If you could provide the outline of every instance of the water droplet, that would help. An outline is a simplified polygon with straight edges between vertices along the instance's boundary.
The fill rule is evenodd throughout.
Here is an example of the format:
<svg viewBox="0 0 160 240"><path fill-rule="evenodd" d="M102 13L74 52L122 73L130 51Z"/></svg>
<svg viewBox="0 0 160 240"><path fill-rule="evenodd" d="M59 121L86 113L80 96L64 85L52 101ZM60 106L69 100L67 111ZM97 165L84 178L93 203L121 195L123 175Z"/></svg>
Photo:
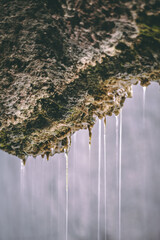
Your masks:
<svg viewBox="0 0 160 240"><path fill-rule="evenodd" d="M25 164L26 166L27 156L26 156L22 159L21 164L21 168L24 168Z"/></svg>
<svg viewBox="0 0 160 240"><path fill-rule="evenodd" d="M51 148L51 155L53 156L55 153L55 148Z"/></svg>

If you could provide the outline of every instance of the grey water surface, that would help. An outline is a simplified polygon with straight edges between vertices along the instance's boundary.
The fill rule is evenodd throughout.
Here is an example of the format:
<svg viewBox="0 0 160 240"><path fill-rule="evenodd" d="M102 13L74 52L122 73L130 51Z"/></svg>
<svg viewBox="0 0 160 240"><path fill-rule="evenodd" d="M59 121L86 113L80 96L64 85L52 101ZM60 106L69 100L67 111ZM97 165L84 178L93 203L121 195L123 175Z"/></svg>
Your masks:
<svg viewBox="0 0 160 240"><path fill-rule="evenodd" d="M146 90L139 86L133 86L133 98L126 100L122 112L122 136L120 144L120 120L119 116L116 129L116 116L107 117L106 130L102 120L97 121L93 129L91 148L89 149L89 135L87 130L80 130L72 136L72 141L71 148L68 155L68 207L67 211L68 215L66 219L66 159L64 153L57 154L48 161L39 157L35 158L29 157L24 168L19 159L0 150L0 240L98 240L160 240L160 192L159 188L160 178L160 88L157 83L152 83ZM121 152L121 177L117 162L120 157ZM118 138L116 138L118 131Z"/></svg>

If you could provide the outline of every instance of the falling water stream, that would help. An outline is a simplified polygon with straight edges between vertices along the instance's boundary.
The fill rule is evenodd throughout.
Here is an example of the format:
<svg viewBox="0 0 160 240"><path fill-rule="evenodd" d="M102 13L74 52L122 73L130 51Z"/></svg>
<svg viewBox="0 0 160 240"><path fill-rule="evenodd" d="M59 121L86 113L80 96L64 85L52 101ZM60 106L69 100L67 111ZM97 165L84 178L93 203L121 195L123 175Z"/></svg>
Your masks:
<svg viewBox="0 0 160 240"><path fill-rule="evenodd" d="M119 126L120 124L119 133L119 154L118 169L119 170L118 173L118 239L121 240L121 167L122 163L121 165L122 151L122 109L121 109L120 113L120 117Z"/></svg>
<svg viewBox="0 0 160 240"><path fill-rule="evenodd" d="M74 147L73 152L73 159L74 157L73 162L73 190L74 188L73 197L73 207L72 205L73 211L73 215L75 212L75 200L76 196L75 198L76 194L75 192L76 186L76 165L77 155L76 151L77 143L77 133L75 133L73 137L73 149Z"/></svg>
<svg viewBox="0 0 160 240"><path fill-rule="evenodd" d="M143 158L142 156L143 167L142 171L143 179L142 179L144 186L143 191L144 197L143 212L144 222L144 226L145 238L147 237L146 225L146 221L147 215L146 217L147 211L146 206L147 198L147 194L146 196L147 191L146 176L146 167L147 163L146 160L147 162L146 153L146 141L144 137L144 141L142 146ZM143 122L142 133L145 137L146 127L146 114L145 110L146 106L146 87L143 87L143 105L142 109L143 113Z"/></svg>
<svg viewBox="0 0 160 240"><path fill-rule="evenodd" d="M69 198L68 185L68 152L67 149L65 153L66 163L66 240L68 240L68 202Z"/></svg>
<svg viewBox="0 0 160 240"><path fill-rule="evenodd" d="M117 214L118 223L117 238L119 240L119 235L120 237L119 230L119 206L120 208L119 203L119 116L115 116L116 118L116 182L117 194L118 192L117 197L118 195L117 200L118 200L117 203L118 208L116 209L118 209Z"/></svg>
<svg viewBox="0 0 160 240"><path fill-rule="evenodd" d="M21 206L20 204L21 209L20 207L21 213L21 227L20 229L22 230L24 227L24 221L23 217L24 213L24 204L23 204L25 200L24 198L25 190L24 192L25 188L25 166L23 161L21 161L20 164L21 164L20 169L20 176L21 180L20 178L21 188ZM23 231L21 231L20 232L21 237L23 240L24 236Z"/></svg>
<svg viewBox="0 0 160 240"><path fill-rule="evenodd" d="M107 167L106 163L107 159L106 148L106 116L104 119L104 209L105 215L104 220L104 224L105 228L104 226L105 231L104 229L105 235L105 240L107 240L107 210L106 206L107 208L106 204L107 200L107 195L106 191L107 187L107 182L106 178L107 174Z"/></svg>
<svg viewBox="0 0 160 240"><path fill-rule="evenodd" d="M116 175L117 187L118 189L118 171L119 171L118 167L119 155L119 117L118 116L114 116L116 117Z"/></svg>
<svg viewBox="0 0 160 240"><path fill-rule="evenodd" d="M20 173L21 171L20 176L21 174L21 180L20 178L21 184L21 192L23 196L24 190L24 180L25 166L23 160L21 160L20 165L21 163Z"/></svg>
<svg viewBox="0 0 160 240"><path fill-rule="evenodd" d="M57 223L58 226L58 237L59 239L60 229L60 175L61 163L59 157L58 160L58 187L57 185L58 189L58 220L57 218L58 224Z"/></svg>
<svg viewBox="0 0 160 240"><path fill-rule="evenodd" d="M99 141L98 148L99 146L98 157L98 228L97 235L97 239L100 240L100 213L101 203L100 205L101 201L101 120L99 119Z"/></svg>
<svg viewBox="0 0 160 240"><path fill-rule="evenodd" d="M143 126L145 126L145 109L146 95L146 87L143 87Z"/></svg>
<svg viewBox="0 0 160 240"><path fill-rule="evenodd" d="M90 199L91 187L91 135L89 132L89 195L88 199L89 197L89 201L90 203Z"/></svg>

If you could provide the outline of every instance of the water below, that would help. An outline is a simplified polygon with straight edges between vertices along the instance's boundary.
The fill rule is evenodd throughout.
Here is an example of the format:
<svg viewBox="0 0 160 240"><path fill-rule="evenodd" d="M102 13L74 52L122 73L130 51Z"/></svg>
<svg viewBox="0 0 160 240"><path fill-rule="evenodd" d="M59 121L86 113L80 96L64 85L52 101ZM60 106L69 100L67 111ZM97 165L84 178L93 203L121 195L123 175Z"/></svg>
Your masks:
<svg viewBox="0 0 160 240"><path fill-rule="evenodd" d="M98 120L92 130L91 146L89 148L89 135L87 130L81 130L72 136L72 141L71 148L68 154L61 153L51 157L49 161L40 157L35 158L29 157L24 168L19 159L0 150L0 240L96 240L160 240L160 193L159 189L160 175L160 151L159 147L160 135L160 130L159 126L160 120L160 89L157 83L153 83L145 89L140 86L133 86L133 99L127 99L119 117L106 117L106 127L103 123L104 119Z"/></svg>

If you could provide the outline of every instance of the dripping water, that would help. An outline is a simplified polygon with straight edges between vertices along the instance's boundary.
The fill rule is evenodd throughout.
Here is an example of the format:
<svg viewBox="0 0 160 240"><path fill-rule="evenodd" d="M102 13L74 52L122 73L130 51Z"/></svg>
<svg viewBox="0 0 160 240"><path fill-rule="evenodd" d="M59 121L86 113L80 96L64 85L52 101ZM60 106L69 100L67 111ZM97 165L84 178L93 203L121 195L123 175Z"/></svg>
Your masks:
<svg viewBox="0 0 160 240"><path fill-rule="evenodd" d="M88 167L88 180L89 178L88 185L88 202L89 210L88 208L89 212L88 210L89 217L88 215L89 219L92 211L91 206L91 202L92 198L91 195L92 191L91 176L91 141L92 133L91 128L92 127L88 126L89 138L88 152L89 154L88 158L89 156ZM89 221L88 226L88 239L91 239L91 226Z"/></svg>
<svg viewBox="0 0 160 240"><path fill-rule="evenodd" d="M119 131L119 150L118 165L118 240L121 240L121 164L122 148L122 108L120 111L120 116Z"/></svg>
<svg viewBox="0 0 160 240"><path fill-rule="evenodd" d="M91 141L92 133L90 125L88 128L89 132L89 192L88 190L89 194L89 201L90 203L90 199L91 185Z"/></svg>
<svg viewBox="0 0 160 240"><path fill-rule="evenodd" d="M91 185L91 144L89 144L89 195L90 197Z"/></svg>
<svg viewBox="0 0 160 240"><path fill-rule="evenodd" d="M73 207L75 212L75 205L76 191L75 193L76 185L76 162L77 156L76 152L77 148L76 150L77 142L77 133L75 132L73 137L74 147L74 154L73 169L73 188L74 192L73 201Z"/></svg>
<svg viewBox="0 0 160 240"><path fill-rule="evenodd" d="M60 171L61 167L60 163L60 159L58 157L58 187L57 185L58 189L58 218L57 222L58 226L58 238L59 240L60 228L60 212L59 214L60 208L59 209L60 201Z"/></svg>
<svg viewBox="0 0 160 240"><path fill-rule="evenodd" d="M55 148L51 148L51 155L53 156L55 153Z"/></svg>
<svg viewBox="0 0 160 240"><path fill-rule="evenodd" d="M107 222L107 218L106 203L107 200L106 195L106 183L107 185L106 176L106 170L107 172L106 165L106 160L107 162L106 153L106 116L104 119L104 206L105 210L104 208L105 214L105 223L104 221L105 227L105 240L107 239L107 224L106 226Z"/></svg>
<svg viewBox="0 0 160 240"><path fill-rule="evenodd" d="M24 236L23 235L23 229L25 224L24 223L24 207L23 203L25 202L24 195L24 189L25 185L24 181L25 173L25 161L23 160L21 160L20 171L20 176L21 180L20 178L21 187L20 191L21 195L21 211L20 209L21 213L21 231L20 233L22 240Z"/></svg>
<svg viewBox="0 0 160 240"><path fill-rule="evenodd" d="M114 116L116 117L116 187L118 194L119 192L119 118L118 116ZM117 202L117 210L118 220L119 218L119 197L118 195ZM118 222L117 229L117 236L120 236L119 235L118 230L119 232L119 224ZM120 237L118 237L117 238L118 239Z"/></svg>
<svg viewBox="0 0 160 240"><path fill-rule="evenodd" d="M144 85L143 90L143 128L144 142L142 146L143 160L142 159L143 163L143 186L144 184L143 188L144 194L143 192L144 196L143 210L144 226L144 233L146 236L146 223L147 211L146 207L147 203L146 191L147 189L146 180L147 180L146 178L147 174L146 169L147 171L147 164L148 166L146 159L147 161L146 152L146 144L145 137L146 131L145 127L146 123L146 115L145 111L146 107L146 88Z"/></svg>
<svg viewBox="0 0 160 240"><path fill-rule="evenodd" d="M98 226L97 239L100 240L100 197L101 189L100 190L101 183L101 121L99 118L99 145L98 160Z"/></svg>
<svg viewBox="0 0 160 240"><path fill-rule="evenodd" d="M145 109L146 95L146 87L143 87L143 126L145 126Z"/></svg>
<svg viewBox="0 0 160 240"><path fill-rule="evenodd" d="M118 137L119 131L119 118L120 117L116 116L116 186L118 190L118 174L119 168L118 170L118 165L119 157L118 159L119 153L118 155L119 151L119 135Z"/></svg>
<svg viewBox="0 0 160 240"><path fill-rule="evenodd" d="M21 171L20 169L21 173L21 194L25 193L24 192L24 174L25 168L25 164L23 160L21 160Z"/></svg>
<svg viewBox="0 0 160 240"><path fill-rule="evenodd" d="M66 149L65 153L66 163L66 240L68 240L68 199L69 198L68 194L69 196L68 191L68 152Z"/></svg>
<svg viewBox="0 0 160 240"><path fill-rule="evenodd" d="M35 219L35 214L34 213L35 209L34 202L35 204L34 198L35 192L36 190L34 180L34 175L36 168L36 159L34 159L33 162L32 170L31 171L31 204L32 218L32 223L34 223Z"/></svg>
<svg viewBox="0 0 160 240"><path fill-rule="evenodd" d="M118 189L118 160L119 146L119 135L118 137L119 129L119 120L118 116L114 116L116 117L116 185Z"/></svg>

